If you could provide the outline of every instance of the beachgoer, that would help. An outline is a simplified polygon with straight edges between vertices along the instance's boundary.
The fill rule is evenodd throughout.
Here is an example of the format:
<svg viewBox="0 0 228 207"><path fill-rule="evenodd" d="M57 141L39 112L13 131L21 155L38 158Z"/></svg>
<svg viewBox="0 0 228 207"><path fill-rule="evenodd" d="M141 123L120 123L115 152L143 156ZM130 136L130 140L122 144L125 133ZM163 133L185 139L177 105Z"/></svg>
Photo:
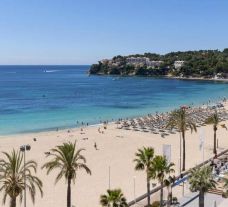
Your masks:
<svg viewBox="0 0 228 207"><path fill-rule="evenodd" d="M95 141L94 146L94 147L97 151L97 145Z"/></svg>

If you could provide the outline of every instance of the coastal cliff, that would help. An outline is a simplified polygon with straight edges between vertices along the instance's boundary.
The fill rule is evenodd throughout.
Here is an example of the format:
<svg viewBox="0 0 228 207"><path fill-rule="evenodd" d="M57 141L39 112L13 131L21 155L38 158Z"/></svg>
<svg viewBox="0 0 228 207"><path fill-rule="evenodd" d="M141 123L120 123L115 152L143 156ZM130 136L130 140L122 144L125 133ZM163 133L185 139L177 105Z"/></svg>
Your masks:
<svg viewBox="0 0 228 207"><path fill-rule="evenodd" d="M181 77L208 78L215 78L222 79L228 77L228 47L222 51L216 50L202 50L196 51L174 52L168 53L164 55L157 54L153 53L148 53L131 55L127 56L116 56L111 59L105 59L100 61L96 64L93 64L90 68L89 73L99 75L111 75L134 76L158 76Z"/></svg>

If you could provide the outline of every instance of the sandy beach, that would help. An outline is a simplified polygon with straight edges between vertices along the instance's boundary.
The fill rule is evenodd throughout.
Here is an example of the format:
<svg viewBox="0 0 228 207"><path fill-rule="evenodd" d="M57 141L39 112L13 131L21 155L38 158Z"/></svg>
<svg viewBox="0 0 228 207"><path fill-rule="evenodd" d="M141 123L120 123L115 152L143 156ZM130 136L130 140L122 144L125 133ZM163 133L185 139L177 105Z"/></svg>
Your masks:
<svg viewBox="0 0 228 207"><path fill-rule="evenodd" d="M134 194L133 183L135 178L136 187L135 189L136 197L146 193L145 172L135 172L133 162L135 151L143 146L153 146L156 154L162 154L162 148L163 144L171 144L171 159L176 165L176 175L179 175L179 134L171 134L163 139L160 134L155 134L143 132L138 132L130 130L117 129L115 124L108 124L106 131L103 127L104 134L98 132L99 126L89 126L83 129L83 132L78 128L67 130L34 133L0 136L0 151L5 151L10 152L13 148L18 150L22 144L31 144L31 151L27 152L26 159L31 159L36 160L39 166L38 173L39 178L43 181L43 187L44 195L42 199L37 193L36 201L34 207L42 207L46 206L53 207L61 207L66 205L66 194L67 186L65 182L61 181L55 185L54 182L56 173L54 172L47 176L45 170L41 170L41 167L47 159L44 153L48 151L52 148L66 141L77 141L77 147L86 149L83 153L87 159L87 163L93 174L90 176L83 172L79 172L76 183L72 187L72 205L79 207L84 207L99 206L99 196L104 193L109 186L109 168L110 170L110 188L121 188L129 201L134 200ZM199 132L203 131L205 138L205 159L212 157L213 137L213 128L211 125L198 128L198 132L192 134L188 130L186 134L186 165L187 169L203 161L202 151L199 150ZM228 132L226 129L219 127L217 133L219 140L219 151L228 148ZM33 206L28 196L28 206ZM97 151L94 147L95 141L97 145ZM228 109L227 103L224 108ZM228 124L228 120L223 123ZM34 137L38 141L33 141Z"/></svg>

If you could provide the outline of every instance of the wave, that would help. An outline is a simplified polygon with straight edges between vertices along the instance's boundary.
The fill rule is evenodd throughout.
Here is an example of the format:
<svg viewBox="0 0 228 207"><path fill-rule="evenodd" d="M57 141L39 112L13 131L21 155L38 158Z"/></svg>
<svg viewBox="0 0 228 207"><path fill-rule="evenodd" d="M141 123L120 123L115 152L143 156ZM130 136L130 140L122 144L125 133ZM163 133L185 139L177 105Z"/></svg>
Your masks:
<svg viewBox="0 0 228 207"><path fill-rule="evenodd" d="M48 73L52 73L60 71L61 70L45 70L42 72Z"/></svg>
<svg viewBox="0 0 228 207"><path fill-rule="evenodd" d="M14 71L10 72L5 72L5 74L16 74L16 72Z"/></svg>

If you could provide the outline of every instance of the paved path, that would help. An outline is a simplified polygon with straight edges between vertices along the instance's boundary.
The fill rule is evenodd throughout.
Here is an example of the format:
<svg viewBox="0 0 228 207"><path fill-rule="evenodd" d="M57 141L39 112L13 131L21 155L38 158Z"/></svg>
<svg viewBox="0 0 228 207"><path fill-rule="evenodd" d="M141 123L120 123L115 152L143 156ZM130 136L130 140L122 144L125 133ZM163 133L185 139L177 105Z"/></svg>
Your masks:
<svg viewBox="0 0 228 207"><path fill-rule="evenodd" d="M205 199L205 207L214 207L214 204L216 200L217 207L228 207L228 199L225 199L218 195L212 194L208 194L210 193L206 194ZM192 193L180 199L180 203L182 204L188 200L196 195L195 193ZM196 199L187 205L185 206L188 207L198 207L198 198Z"/></svg>

